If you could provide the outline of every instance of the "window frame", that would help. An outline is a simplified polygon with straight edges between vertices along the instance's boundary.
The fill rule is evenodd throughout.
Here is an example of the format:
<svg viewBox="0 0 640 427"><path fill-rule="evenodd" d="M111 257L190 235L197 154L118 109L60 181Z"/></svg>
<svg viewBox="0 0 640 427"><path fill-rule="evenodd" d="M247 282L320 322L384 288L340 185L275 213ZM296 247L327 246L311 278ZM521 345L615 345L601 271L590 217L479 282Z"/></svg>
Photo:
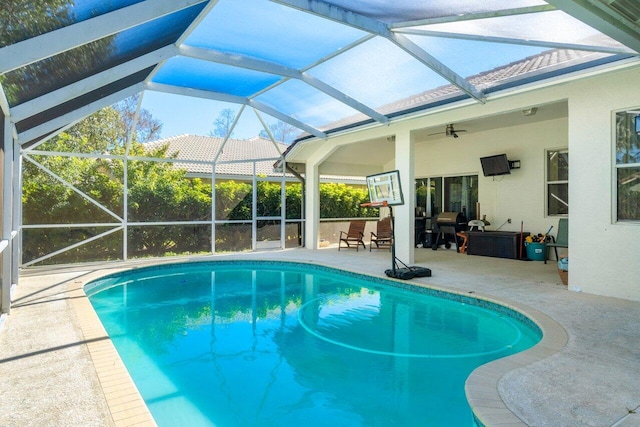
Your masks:
<svg viewBox="0 0 640 427"><path fill-rule="evenodd" d="M440 210L437 212L429 212L432 210L425 206L425 213L428 218L432 218L445 211L446 191L446 186L445 184L447 179L456 178L470 177L474 179L476 188L479 187L479 175L475 172L470 174L460 174L444 175L421 177L416 177L414 181L414 186L418 184L418 181L424 181L427 183L434 181L439 188L436 188L436 198L439 194L439 199L433 204ZM478 219L480 218L476 218L476 209L479 198L479 188L476 199L476 203L472 206L466 206L467 210L466 212L467 220ZM419 207L417 203L417 194L414 201L415 207ZM427 202L431 201L431 196L427 196Z"/></svg>
<svg viewBox="0 0 640 427"><path fill-rule="evenodd" d="M567 188L567 194L569 194L569 174L566 180L549 180L549 155L551 152L566 153L569 159L569 149L566 145L564 147L548 148L544 150L544 189L545 217L561 218L569 216L569 212L565 213L550 213L549 194L549 186L551 185L566 184ZM566 210L570 211L570 202L567 202L568 206Z"/></svg>
<svg viewBox="0 0 640 427"><path fill-rule="evenodd" d="M619 219L619 197L618 172L623 169L640 168L640 161L629 163L618 163L618 143L617 120L618 114L634 114L636 122L636 130L640 121L640 106L617 110L612 112L611 121L611 162L612 166L611 171L611 220L613 224L623 224L627 225L632 224L640 224L640 214L637 218L629 219Z"/></svg>

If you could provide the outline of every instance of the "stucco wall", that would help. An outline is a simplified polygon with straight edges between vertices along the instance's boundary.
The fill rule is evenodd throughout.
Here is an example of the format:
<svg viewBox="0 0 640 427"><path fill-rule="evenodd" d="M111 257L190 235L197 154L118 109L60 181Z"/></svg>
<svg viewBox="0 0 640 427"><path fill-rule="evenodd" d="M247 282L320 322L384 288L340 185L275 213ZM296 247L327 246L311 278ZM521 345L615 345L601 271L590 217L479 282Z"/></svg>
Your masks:
<svg viewBox="0 0 640 427"><path fill-rule="evenodd" d="M572 289L596 294L605 295L640 301L640 223L616 223L612 210L615 182L613 159L613 113L619 110L640 108L640 71L634 69L577 82L571 86L569 105L570 193L570 285Z"/></svg>
<svg viewBox="0 0 640 427"><path fill-rule="evenodd" d="M506 126L501 122L490 131L463 133L460 138L420 139L416 136L413 156L415 177L427 177L478 174L481 211L491 222L493 228L501 226L501 230L520 231L520 222L524 221L524 230L536 233L545 231L552 225L557 228L558 218L545 216L545 149L569 148L570 170L569 183L570 261L569 290L640 301L640 221L633 223L616 223L612 210L615 194L613 158L613 115L615 111L629 109L640 110L640 66L636 65L597 75L566 76L559 80L545 82L546 86L519 90L494 96L485 104L463 104L383 126L348 133L329 140L317 142L318 152L312 159L321 162L340 144L356 143L395 134L397 140L417 130L440 128L447 124L495 117L507 112L519 112L526 108L567 102L569 116L561 115L540 122ZM481 172L480 157L505 152L511 160L521 160L521 168L506 176L486 179ZM413 248L411 239L399 239L397 250L409 261ZM412 211L397 209L396 220L412 224ZM381 169L388 170L398 167L395 159L389 159ZM513 223L502 225L509 217ZM395 155L406 156L400 149Z"/></svg>
<svg viewBox="0 0 640 427"><path fill-rule="evenodd" d="M416 142L416 177L440 176L478 173L481 210L495 226L500 226L509 217L513 223L502 226L502 230L518 231L522 219L525 231L545 232L551 224L557 228L557 218L545 216L544 149L569 147L570 169L569 185L570 193L570 262L569 289L600 295L640 301L640 222L616 222L613 210L616 186L613 162L613 113L622 110L640 110L640 70L636 67L561 83L533 92L522 93L475 108L462 109L447 113L452 122L473 117L478 111L490 109L507 111L518 105L531 105L568 100L568 117L527 125L502 128L453 139L443 139L433 142ZM509 158L522 160L522 167L510 175L495 179L482 177L479 157L506 152Z"/></svg>
<svg viewBox="0 0 640 427"><path fill-rule="evenodd" d="M505 127L489 131L464 135L457 139L447 138L434 141L416 143L416 177L428 177L462 175L478 175L478 192L481 211L491 223L491 229L499 228L504 231L520 231L520 223L524 221L524 230L533 233L545 232L552 224L557 228L558 217L545 217L545 148L566 148L568 144L566 117L522 126ZM510 175L494 177L483 177L479 157L507 153L509 160L521 160L521 168L512 170ZM509 217L512 223L505 223Z"/></svg>

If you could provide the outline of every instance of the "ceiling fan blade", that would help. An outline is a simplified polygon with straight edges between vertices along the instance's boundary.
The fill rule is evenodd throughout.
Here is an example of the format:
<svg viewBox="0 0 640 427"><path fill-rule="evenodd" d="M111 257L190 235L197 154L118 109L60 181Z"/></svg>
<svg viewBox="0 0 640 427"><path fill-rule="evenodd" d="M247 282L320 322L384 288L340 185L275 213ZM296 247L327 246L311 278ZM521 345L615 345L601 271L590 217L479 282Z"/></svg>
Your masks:
<svg viewBox="0 0 640 427"><path fill-rule="evenodd" d="M445 127L445 131L443 132L430 133L428 136L443 135L449 136L453 136L455 134L463 132L467 132L467 130L463 129L459 130L455 128L453 124L450 124Z"/></svg>

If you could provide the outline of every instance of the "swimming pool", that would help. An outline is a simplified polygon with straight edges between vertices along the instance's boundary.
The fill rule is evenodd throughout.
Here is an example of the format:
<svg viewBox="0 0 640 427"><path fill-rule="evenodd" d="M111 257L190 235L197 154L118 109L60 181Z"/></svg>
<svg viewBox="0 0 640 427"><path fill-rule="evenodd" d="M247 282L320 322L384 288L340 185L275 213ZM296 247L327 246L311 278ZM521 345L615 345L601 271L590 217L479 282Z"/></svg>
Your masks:
<svg viewBox="0 0 640 427"><path fill-rule="evenodd" d="M167 265L131 270L102 278L84 286L86 292L158 425L273 426L390 426L473 425L473 417L464 394L464 381L479 364L527 349L540 340L541 332L530 320L510 309L472 297L411 286L407 283L369 277L310 264L260 261L218 261Z"/></svg>

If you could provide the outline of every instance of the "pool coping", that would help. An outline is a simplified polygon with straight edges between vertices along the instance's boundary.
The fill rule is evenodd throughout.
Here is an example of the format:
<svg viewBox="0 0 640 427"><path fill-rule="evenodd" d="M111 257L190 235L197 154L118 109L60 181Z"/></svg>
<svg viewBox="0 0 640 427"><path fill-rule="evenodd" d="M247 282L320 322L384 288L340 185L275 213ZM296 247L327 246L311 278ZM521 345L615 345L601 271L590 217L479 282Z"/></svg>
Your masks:
<svg viewBox="0 0 640 427"><path fill-rule="evenodd" d="M315 261L290 261L279 259L250 259L218 260L206 258L204 259L164 260L159 262L157 259L114 268L96 270L73 282L70 292L74 293L73 305L110 412L116 426L150 425L155 426L155 421L128 372L92 306L84 289L86 285L101 278L129 270L136 270L160 265L190 263L219 263L224 264L244 262L265 263L305 264L358 275L362 275L378 280L395 283L404 288L421 288L469 298L474 298L504 307L524 316L533 322L542 332L542 339L530 349L481 365L470 374L465 383L465 393L476 423L481 427L497 425L504 426L528 426L507 405L500 395L498 384L502 377L510 372L542 360L559 352L568 343L568 334L560 324L542 312L526 305L476 292L466 293L440 286L418 282L410 282L333 266Z"/></svg>
<svg viewBox="0 0 640 427"><path fill-rule="evenodd" d="M92 272L79 280L73 280L68 289L74 310L90 356L93 364L113 422L116 427L147 426L153 426L157 425L148 408L120 357L111 339L108 335L84 291L84 284L113 273L113 269ZM121 270L128 270L135 267L125 267Z"/></svg>
<svg viewBox="0 0 640 427"><path fill-rule="evenodd" d="M560 324L545 314L526 305L503 301L495 298L475 294L484 299L489 300L519 312L531 319L542 330L542 339L534 346L524 351L481 365L470 374L465 383L465 392L476 422L480 427L497 425L504 426L528 426L515 413L510 410L500 395L498 385L502 377L508 373L545 359L559 352L565 347L569 339L567 332Z"/></svg>

